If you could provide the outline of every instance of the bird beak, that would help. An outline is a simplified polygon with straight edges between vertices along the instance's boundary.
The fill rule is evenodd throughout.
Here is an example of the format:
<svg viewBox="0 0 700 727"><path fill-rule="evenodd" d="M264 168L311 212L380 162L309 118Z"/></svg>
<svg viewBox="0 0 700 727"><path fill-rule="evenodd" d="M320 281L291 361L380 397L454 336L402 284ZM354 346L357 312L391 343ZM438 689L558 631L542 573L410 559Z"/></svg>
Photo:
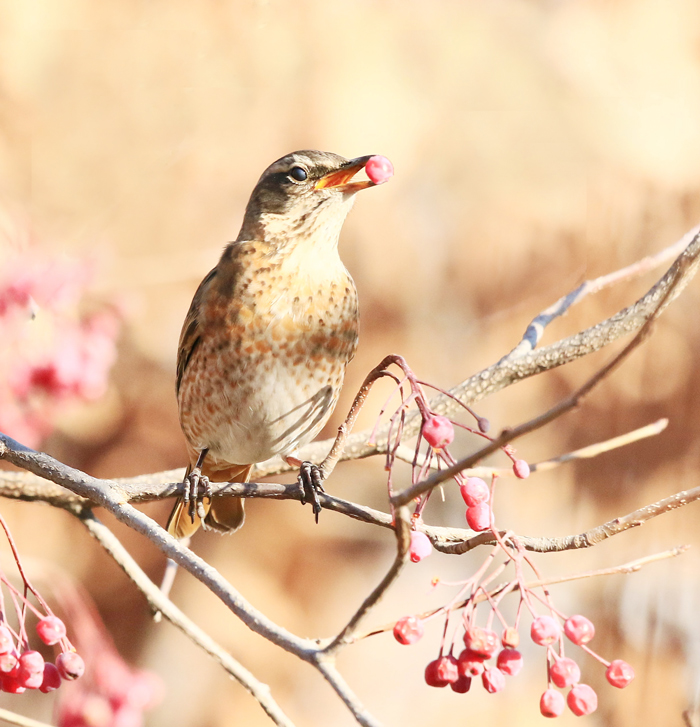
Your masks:
<svg viewBox="0 0 700 727"><path fill-rule="evenodd" d="M345 193L354 193L358 191L376 185L370 179L366 180L351 182L352 178L365 167L372 155L365 156L349 160L345 166L322 177L316 182L315 189L337 189Z"/></svg>

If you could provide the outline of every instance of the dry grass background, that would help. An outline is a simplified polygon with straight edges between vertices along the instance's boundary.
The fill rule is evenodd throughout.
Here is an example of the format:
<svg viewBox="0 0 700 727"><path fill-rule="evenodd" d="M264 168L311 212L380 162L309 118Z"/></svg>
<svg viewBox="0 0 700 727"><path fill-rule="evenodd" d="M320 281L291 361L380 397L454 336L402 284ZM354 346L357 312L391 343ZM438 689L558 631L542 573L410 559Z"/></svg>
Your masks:
<svg viewBox="0 0 700 727"><path fill-rule="evenodd" d="M97 475L126 476L185 464L173 393L174 363L179 328L196 285L238 229L247 196L261 171L276 158L296 148L322 148L350 156L380 152L395 162L396 178L386 186L361 195L344 229L340 250L359 287L363 318L362 340L332 430L366 371L388 352L401 352L423 378L449 386L509 351L531 316L580 282L624 265L675 240L700 219L700 9L695 0L345 1L341 0L164 2L57 0L42 3L0 0L0 200L9 220L53 252L96 256L101 262L98 293L121 299L129 314L110 393L104 402L66 417L45 450ZM520 455L532 462L669 416L672 422L664 435L583 464L499 487L500 523L526 534L557 535L579 531L676 491L698 485L699 285L697 280L663 317L652 339L575 414L519 443ZM312 528L310 513L292 504L255 502L243 531L230 539L201 534L194 544L257 606L298 634L326 636L342 625L391 560L392 536L328 513ZM700 561L692 550L682 558L631 576L559 587L554 594L562 610L594 616L602 653L632 661L640 676L624 693L604 686L601 668L584 659L584 680L600 687L600 709L588 725L681 725L680 714L696 693L700 663ZM151 726L267 725L255 702L167 624L154 626L138 593L69 517L41 506L2 504L24 552L58 561L89 586L123 654L166 678L169 697L148 719ZM437 627L409 651L383 636L347 651L340 663L354 689L387 725L465 724L539 725L538 696L544 687L543 655L528 649L526 669L501 695L456 695L422 686L422 668L438 647ZM175 601L265 681L298 725L351 725L350 718L314 672L245 631L204 589L182 574L175 588ZM586 552L536 558L542 570L552 575L622 562L685 542L698 543L695 505ZM478 408L497 428L532 416L572 389L607 353L506 391ZM459 579L482 555L457 559L436 555L409 571L375 616L381 622L447 599L449 591L430 592L430 578ZM341 466L329 486L335 494L381 506L385 493L380 461ZM653 279L651 275L588 302L552 328L548 340L597 320L637 297ZM149 573L159 579L163 561L142 539L114 525ZM432 504L427 518L447 524L462 523L462 507L451 492L446 505ZM3 698L3 704L49 720L48 699ZM148 508L163 522L168 505Z"/></svg>

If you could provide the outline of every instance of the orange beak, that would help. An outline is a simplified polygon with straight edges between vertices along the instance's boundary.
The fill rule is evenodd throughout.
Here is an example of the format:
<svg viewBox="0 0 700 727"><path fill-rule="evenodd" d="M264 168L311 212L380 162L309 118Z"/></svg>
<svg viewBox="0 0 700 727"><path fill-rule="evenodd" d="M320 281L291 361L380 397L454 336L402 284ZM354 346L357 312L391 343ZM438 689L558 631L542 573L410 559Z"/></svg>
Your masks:
<svg viewBox="0 0 700 727"><path fill-rule="evenodd" d="M369 187L376 186L370 179L354 182L350 182L355 175L365 167L372 155L368 155L348 161L347 165L336 171L330 173L324 176L316 182L315 189L338 189L343 192L348 193L354 193L358 191Z"/></svg>

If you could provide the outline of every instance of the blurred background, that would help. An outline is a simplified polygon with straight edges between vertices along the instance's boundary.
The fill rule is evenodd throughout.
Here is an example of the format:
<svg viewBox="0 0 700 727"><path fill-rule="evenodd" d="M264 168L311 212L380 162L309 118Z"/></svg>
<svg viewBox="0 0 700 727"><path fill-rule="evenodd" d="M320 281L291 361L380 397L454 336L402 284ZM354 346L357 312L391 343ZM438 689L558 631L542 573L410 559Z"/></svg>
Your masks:
<svg viewBox="0 0 700 727"><path fill-rule="evenodd" d="M41 3L0 0L0 272L8 306L38 312L31 335L16 320L0 351L2 429L98 477L131 476L186 464L173 391L178 333L196 286L237 232L249 193L265 166L293 149L320 148L350 157L378 152L393 160L397 176L388 184L359 196L341 237L341 255L358 285L362 314L361 348L348 371L344 396L324 435L332 434L366 372L389 352L403 353L420 377L447 388L510 351L532 316L581 283L662 249L700 221L700 5L693 0L531 0L468 1L216 0L159 2L63 0ZM670 417L665 433L598 458L499 486L496 512L501 526L529 535L554 536L576 533L700 482L698 379L700 283L696 280L662 317L652 338L575 412L517 444L518 454L532 463ZM585 680L599 691L599 709L588 725L683 724L682 711L694 707L700 673L700 560L694 551L633 574L554 587L555 604L565 613L584 613L597 624L594 646L603 656L632 662L638 679L623 692L606 685L602 666L574 650ZM246 527L232 538L200 533L192 545L268 616L301 636L326 637L338 631L385 572L393 557L393 535L327 512L315 528L309 511L296 503L250 502ZM2 502L2 509L25 557L53 563L87 588L127 663L160 674L166 689L164 701L147 715L147 725L185 727L270 724L254 700L168 623L154 624L144 600L71 516L44 506ZM338 664L367 708L388 726L463 723L535 725L543 723L537 704L546 683L543 650L524 646L525 668L498 696L475 686L467 696L424 686L422 669L437 653L442 627L433 621L422 641L409 649L382 635L346 650ZM174 588L174 601L266 683L296 725L355 724L316 672L247 631L203 587L181 572ZM684 543L699 544L695 504L585 551L535 557L542 574L554 576L618 564ZM371 618L378 624L446 602L456 590L430 580L463 581L486 556L477 552L460 558L436 554L409 569ZM515 386L477 406L496 431L535 415L571 391L612 354L606 352ZM635 300L661 275L661 269L589 300L547 330L546 343L590 325ZM385 474L378 460L341 465L327 486L332 494L386 509ZM155 581L164 568L162 555L144 539L105 518ZM1 705L50 722L54 697L34 693L0 698ZM449 490L445 502L432 501L424 516L430 523L464 526L464 509L457 492ZM371 399L359 426L372 426L389 384ZM32 353L31 378L16 374L16 362ZM143 508L163 524L172 503ZM466 438L455 443L457 454L475 445Z"/></svg>

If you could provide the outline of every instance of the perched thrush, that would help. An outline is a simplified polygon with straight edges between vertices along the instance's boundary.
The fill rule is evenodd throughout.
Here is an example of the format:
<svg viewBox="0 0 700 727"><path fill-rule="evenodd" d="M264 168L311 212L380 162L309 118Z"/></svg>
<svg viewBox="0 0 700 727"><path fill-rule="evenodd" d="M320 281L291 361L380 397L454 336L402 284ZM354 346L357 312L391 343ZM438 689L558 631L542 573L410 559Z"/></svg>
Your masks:
<svg viewBox="0 0 700 727"><path fill-rule="evenodd" d="M186 477L187 495L178 500L168 522L168 532L179 538L191 535L201 525L223 532L237 530L244 521L244 501L239 498L198 498L199 482L247 482L253 465L278 454L292 462L297 449L312 440L326 423L336 404L348 362L354 357L358 338L358 306L355 286L338 253L338 238L357 191L375 185L374 181L352 181L371 159L388 160L369 156L348 160L335 154L311 150L294 152L273 163L262 175L250 196L239 237L227 245L216 267L206 276L195 293L180 336L177 365L177 394L181 427L186 437L190 464Z"/></svg>

